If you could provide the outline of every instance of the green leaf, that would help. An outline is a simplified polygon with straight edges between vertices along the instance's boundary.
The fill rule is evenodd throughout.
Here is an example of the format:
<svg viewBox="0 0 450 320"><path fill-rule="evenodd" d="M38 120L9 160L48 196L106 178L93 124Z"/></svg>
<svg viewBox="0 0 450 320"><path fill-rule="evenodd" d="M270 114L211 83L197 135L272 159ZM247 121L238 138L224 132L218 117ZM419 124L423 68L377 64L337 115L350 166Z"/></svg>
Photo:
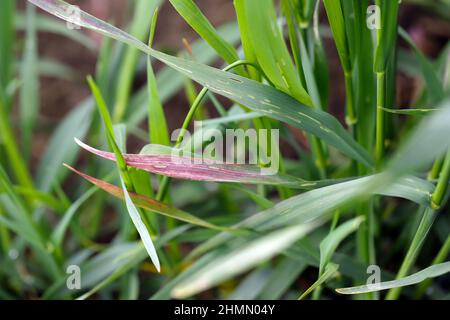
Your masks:
<svg viewBox="0 0 450 320"><path fill-rule="evenodd" d="M422 109L413 108L407 109L397 109L381 108L385 111L389 113L402 115L417 116L424 116L429 114L432 112L440 110L438 109L430 109L426 108Z"/></svg>
<svg viewBox="0 0 450 320"><path fill-rule="evenodd" d="M21 195L29 199L36 201L38 203L43 204L50 208L54 209L57 212L64 212L67 208L67 204L60 200L56 198L51 194L43 192L39 192L38 190L34 189L25 188L20 186L15 186L14 188L17 194ZM1 187L0 192L2 192Z"/></svg>
<svg viewBox="0 0 450 320"><path fill-rule="evenodd" d="M223 255L196 272L173 289L172 294L173 298L186 298L208 289L236 275L246 271L258 264L271 258L285 249L301 238L305 236L321 224L316 222L287 228L273 232L244 245L235 250Z"/></svg>
<svg viewBox="0 0 450 320"><path fill-rule="evenodd" d="M130 217L143 242L149 256L159 273L160 270L160 262L147 227L142 220L141 216L130 197L127 189L134 190L133 187L132 181L127 169L126 163L122 155L122 151L124 151L126 146L126 127L123 125L117 128L119 139L117 143L115 137L115 132L109 113L108 109L99 89L94 81L92 77L88 77L88 82L94 97L97 103L98 108L106 129L106 135L109 146L114 152L123 192L125 203Z"/></svg>
<svg viewBox="0 0 450 320"><path fill-rule="evenodd" d="M387 165L387 170L396 174L401 175L426 169L437 158L445 154L450 147L450 139L437 139L437 137L445 137L450 136L450 126L447 125L450 123L450 100L446 100L438 106L439 111L435 111L429 116L421 121L421 122L410 135L410 136L402 145Z"/></svg>
<svg viewBox="0 0 450 320"><path fill-rule="evenodd" d="M314 69L315 77L318 83L320 83L319 90L321 97L323 109L327 110L329 98L330 90L330 73L328 59L326 51L323 42L320 30L320 20L319 16L320 10L320 1L317 1L314 11L313 22L314 56Z"/></svg>
<svg viewBox="0 0 450 320"><path fill-rule="evenodd" d="M149 100L148 105L148 119L150 138L150 143L165 145L169 145L170 143L166 119L159 94L158 87L150 56L147 56L147 83ZM158 12L159 11L155 10L152 23L152 27L150 32L149 45L151 47L155 30Z"/></svg>
<svg viewBox="0 0 450 320"><path fill-rule="evenodd" d="M400 36L413 48L416 54L417 59L420 65L424 79L426 87L430 97L430 104L436 104L442 101L445 96L443 87L442 82L437 73L433 65L425 56L416 45L413 40L403 28L400 28L399 31Z"/></svg>
<svg viewBox="0 0 450 320"><path fill-rule="evenodd" d="M55 245L60 248L62 246L66 232L73 218L77 212L80 207L99 189L94 187L86 192L70 206L64 214L63 218L61 219L56 227L52 233L51 238Z"/></svg>
<svg viewBox="0 0 450 320"><path fill-rule="evenodd" d="M298 278L301 273L306 269L307 265L289 257L284 257L277 265L270 276L267 283L262 291L258 297L262 300L276 300L281 298L282 296L289 288Z"/></svg>
<svg viewBox="0 0 450 320"><path fill-rule="evenodd" d="M123 59L121 62L118 76L115 99L115 103L113 115L115 122L120 122L124 117L129 100L132 87L132 83L139 56L139 51L133 47L128 47L125 51ZM130 28L130 33L139 40L144 40L147 35L151 21L149 17L150 13L155 11L161 0L140 0L136 2L132 22Z"/></svg>
<svg viewBox="0 0 450 320"><path fill-rule="evenodd" d="M344 223L337 228L331 232L321 241L320 246L320 272L325 272L330 262L335 251L342 241L346 238L352 233L355 232L364 221L366 217L360 216Z"/></svg>
<svg viewBox="0 0 450 320"><path fill-rule="evenodd" d="M188 213L149 198L145 196L134 193L129 193L129 196L135 205L141 208L158 213L167 217L176 219L184 222L202 227L227 232L232 231L234 229L217 226L207 222ZM99 188L120 199L125 199L125 195L122 189L118 187L101 180L94 178L79 171L65 164L67 168L76 173Z"/></svg>
<svg viewBox="0 0 450 320"><path fill-rule="evenodd" d="M398 28L398 14L401 1L397 0L389 1L376 0L376 4L381 8L381 28L378 32L376 51L375 53L374 72L381 73L386 71L389 61L393 58L395 50L393 50L396 43Z"/></svg>
<svg viewBox="0 0 450 320"><path fill-rule="evenodd" d="M409 247L405 257L399 270L396 276L397 279L401 278L407 275L417 259L428 235L439 212L431 208L421 208L419 209L419 213L422 217ZM400 288L392 288L386 296L387 300L397 299L400 294Z"/></svg>
<svg viewBox="0 0 450 320"><path fill-rule="evenodd" d="M314 107L322 111L323 106L319 92L316 79L313 71L312 66L308 53L307 48L303 39L303 37L299 37L300 48L302 68L303 68L306 82L308 91L311 97Z"/></svg>
<svg viewBox="0 0 450 320"><path fill-rule="evenodd" d="M6 0L0 2L0 87L2 91L9 83L12 77L12 68L14 57L15 30L14 29L15 7L15 0ZM2 94L3 94L0 90L0 98Z"/></svg>
<svg viewBox="0 0 450 320"><path fill-rule="evenodd" d="M276 86L279 89L286 93L290 94L303 104L310 106L312 105L311 99L302 85L296 69L293 63L277 22L277 17L274 5L272 0L246 0L245 5L246 20L248 25L249 38L259 64L269 78Z"/></svg>
<svg viewBox="0 0 450 320"><path fill-rule="evenodd" d="M352 202L361 201L370 194L379 194L398 197L404 197L420 204L427 203L427 206L431 206L431 193L433 189L433 185L426 181L416 178L408 177L400 180L391 185L393 177L385 174L378 175L361 178L310 191L290 198L277 204L272 208L258 213L244 220L234 227L240 228L253 229L262 232L266 232L274 228L303 223L326 217L330 217L334 210L344 207ZM223 233L214 237L202 244L191 252L190 258L195 257L221 245L233 238L233 235Z"/></svg>
<svg viewBox="0 0 450 320"><path fill-rule="evenodd" d="M342 6L341 0L325 0L323 1L330 25L341 62L344 69L347 72L351 71L352 67L351 59L348 45L347 38L345 19Z"/></svg>
<svg viewBox="0 0 450 320"><path fill-rule="evenodd" d="M323 273L316 282L307 289L298 299L298 300L302 300L308 296L311 292L318 288L328 280L335 275L339 268L339 265L334 264L332 263L328 263Z"/></svg>
<svg viewBox="0 0 450 320"><path fill-rule="evenodd" d="M44 192L50 191L53 187L61 182L68 173L61 165L63 163L73 164L79 152L79 148L75 147L72 142L74 136L83 139L87 133L91 124L92 119L93 103L92 99L87 99L74 108L62 121L56 129L50 139L39 163L36 176L36 184L39 189Z"/></svg>
<svg viewBox="0 0 450 320"><path fill-rule="evenodd" d="M200 270L220 256L216 253L211 253L200 258L189 268L175 277L175 278L170 281L159 290L155 294L151 296L150 300L166 300L171 299L171 293L174 288L188 279L193 275L194 275Z"/></svg>
<svg viewBox="0 0 450 320"><path fill-rule="evenodd" d="M96 285L89 291L81 296L76 300L83 300L88 298L94 294L110 284L119 278L124 275L137 265L142 262L143 258L142 252L142 248L138 248L132 252L132 254L124 255L125 263L122 263L120 267L114 270L105 278ZM184 226L178 227L168 232L163 236L155 241L155 247L160 248L167 243L172 240L173 240L188 230L189 226Z"/></svg>
<svg viewBox="0 0 450 320"><path fill-rule="evenodd" d="M239 59L236 51L233 46L223 39L192 0L169 0L172 5L177 11L196 32L230 65Z"/></svg>
<svg viewBox="0 0 450 320"><path fill-rule="evenodd" d="M128 192L123 179L121 179L121 183L124 197L128 212L135 226L146 249L146 250L159 273L161 269L159 259L154 245L146 226L142 220L140 215L133 202Z"/></svg>
<svg viewBox="0 0 450 320"><path fill-rule="evenodd" d="M249 25L245 11L245 0L234 0L233 2L235 9L237 19L239 28L241 42L244 54L246 59L252 63L256 64L257 62L256 54L252 45L249 30ZM253 68L249 68L248 71L250 78L256 80L260 80L261 76L259 72Z"/></svg>
<svg viewBox="0 0 450 320"><path fill-rule="evenodd" d="M51 59L41 58L37 63L37 68L40 76L53 77L69 81L74 81L80 78L79 74L76 70L69 66L55 60Z"/></svg>
<svg viewBox="0 0 450 320"><path fill-rule="evenodd" d="M76 42L93 51L97 48L93 40L87 35L83 33L79 33L75 32L67 27L63 22L55 20L45 15L41 15L37 14L35 20L35 25L38 31L42 32L46 32L55 34L60 35ZM22 14L19 12L15 14L15 25L17 29L22 30L26 29L27 22L26 15Z"/></svg>
<svg viewBox="0 0 450 320"><path fill-rule="evenodd" d="M241 281L238 286L234 289L232 293L225 298L228 300L255 300L269 279L268 280L268 275L270 275L270 269L266 268L260 268L253 271L243 279Z"/></svg>
<svg viewBox="0 0 450 320"><path fill-rule="evenodd" d="M202 123L203 126L207 126L225 124L242 121L249 120L251 120L263 117L263 114L256 112L241 112L243 113L231 114L230 114L226 116L218 118L210 119L203 120Z"/></svg>
<svg viewBox="0 0 450 320"><path fill-rule="evenodd" d="M20 118L23 150L27 160L30 156L30 151L29 147L32 143L32 137L34 128L37 122L37 118L39 111L39 76L37 67L38 63L37 40L37 36L35 23L36 7L29 3L28 2L26 11L27 13L27 21L25 43L21 68L21 75L23 83L20 90Z"/></svg>
<svg viewBox="0 0 450 320"><path fill-rule="evenodd" d="M177 91L185 85L185 76L173 69L165 65L157 74L157 84L159 97L163 103L169 100ZM136 93L130 102L129 109L134 111L131 113L127 114L127 125L131 128L139 126L143 120L148 116L148 88L143 88ZM192 42L191 47L192 53L196 61L207 64L213 62L217 57L214 51L201 39L196 41ZM226 24L218 28L218 33L230 43L236 43L239 39L239 33L236 23L232 23ZM182 51L178 54L185 57L188 53L186 51Z"/></svg>
<svg viewBox="0 0 450 320"><path fill-rule="evenodd" d="M375 292L389 289L402 287L417 284L427 279L441 276L450 272L450 262L445 262L447 263L438 264L427 268L421 271L406 277L396 280L353 287L336 289L337 292L341 294L357 294L371 292Z"/></svg>

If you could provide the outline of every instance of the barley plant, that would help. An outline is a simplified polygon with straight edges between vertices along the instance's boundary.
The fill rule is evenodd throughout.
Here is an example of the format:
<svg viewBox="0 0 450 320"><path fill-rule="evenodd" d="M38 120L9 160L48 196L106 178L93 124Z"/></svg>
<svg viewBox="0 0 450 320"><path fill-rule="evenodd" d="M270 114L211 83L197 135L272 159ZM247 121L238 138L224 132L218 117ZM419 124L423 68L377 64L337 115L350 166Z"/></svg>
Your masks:
<svg viewBox="0 0 450 320"><path fill-rule="evenodd" d="M119 28L61 0L1 0L0 5L0 299L364 299L450 299L448 279L450 240L449 192L450 172L450 45L445 46L435 58L424 54L412 35L402 28L399 18L406 5L431 12L449 25L449 1L345 0L233 0L235 13L226 24L215 27L194 0L129 0L129 23ZM92 95L65 109L69 111L56 127L44 126L40 112L41 75L71 79L71 67L39 56L38 33L54 33L73 40L98 56L96 71L83 82ZM181 40L185 49L177 54L160 49L153 41L155 35L163 37L169 21L158 18L159 6L169 6L199 35L196 41ZM218 160L219 149L209 158L197 153L199 146L204 150L231 132L241 132L256 152L235 148L231 161L240 156L243 163ZM50 136L36 162L31 153L38 132L45 130ZM400 73L421 84L412 92L397 86ZM202 129L215 134L205 141L192 129L200 120ZM98 51L88 34L100 33L101 47ZM398 95L411 95L410 105L399 105ZM167 104L174 95L185 95L175 106ZM339 76L329 71L338 63ZM334 96L345 96L343 106ZM136 85L139 76L143 85Z"/></svg>

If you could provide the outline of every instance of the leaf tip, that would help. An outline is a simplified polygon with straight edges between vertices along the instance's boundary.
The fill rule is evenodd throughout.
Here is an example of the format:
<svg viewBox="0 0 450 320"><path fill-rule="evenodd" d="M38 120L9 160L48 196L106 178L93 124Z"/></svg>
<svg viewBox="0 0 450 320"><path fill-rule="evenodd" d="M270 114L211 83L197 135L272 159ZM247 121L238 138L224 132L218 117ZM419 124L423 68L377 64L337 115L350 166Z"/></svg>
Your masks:
<svg viewBox="0 0 450 320"><path fill-rule="evenodd" d="M74 140L76 144L77 144L82 148L90 152L91 152L95 153L91 150L93 150L93 148L89 146L80 140L78 138L74 137Z"/></svg>

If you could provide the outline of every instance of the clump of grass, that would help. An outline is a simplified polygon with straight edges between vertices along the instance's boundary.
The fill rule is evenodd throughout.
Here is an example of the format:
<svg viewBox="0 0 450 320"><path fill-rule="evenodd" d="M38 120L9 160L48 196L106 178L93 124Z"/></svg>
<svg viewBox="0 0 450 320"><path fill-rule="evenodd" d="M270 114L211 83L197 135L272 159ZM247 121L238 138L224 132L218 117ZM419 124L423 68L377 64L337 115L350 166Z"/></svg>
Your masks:
<svg viewBox="0 0 450 320"><path fill-rule="evenodd" d="M37 32L44 30L65 35L92 50L92 43L79 33L64 31L62 23L37 13L34 5L73 23L66 2L59 0L29 0L25 21L25 44L18 73L9 67L15 64L14 50L20 44L15 37L20 18L12 0L1 1L0 7L0 298L99 298L188 298L210 289L219 298L270 299L293 298L332 298L341 293L364 299L439 298L446 297L438 277L449 272L448 200L450 171L450 137L450 64L449 45L435 62L427 58L398 24L398 15L403 6L398 1L340 0L281 0L278 8L273 0L234 0L237 20L216 29L193 0L169 0L166 5L171 5L200 37L179 57L156 50L152 46L158 23L159 0L139 1L131 5L133 16L127 33L82 11L78 25L101 33L106 36L99 53L96 74L87 78L93 96L75 106L54 132L34 174L30 169L30 145L37 128L40 61L37 51ZM281 129L281 139L298 154L294 158L281 155L278 175L260 176L261 158L257 165L206 164L173 162L173 150L180 148L192 123L197 118L223 133L228 128ZM335 43L345 82L345 124L330 112L330 66L323 42ZM400 68L417 71L426 82L416 104L405 110L396 107L396 76ZM191 104L175 142L171 145L168 128L171 112L164 104L183 88ZM81 287L75 291L66 288L68 264L81 266ZM368 6L375 4L380 11L380 29L370 30L366 24ZM11 120L14 96L20 96L20 137L16 137ZM126 140L131 134L145 146L139 154L126 153ZM366 284L372 265L377 265L385 282L372 286ZM136 71L147 75L147 85L135 91L132 86ZM66 77L67 67L46 62L54 77ZM331 32L331 40L324 36L319 20L325 12ZM74 179L66 189L71 170L95 186ZM80 146L90 152L82 165L77 162ZM220 116L211 120L205 108L211 104ZM259 148L275 151L279 146L259 141ZM295 285L300 276L311 284L306 290ZM155 73L151 62L157 60L168 66ZM308 277L304 272L308 266L317 269L317 278ZM305 143L299 144L293 130L305 133ZM219 58L224 64L222 69L207 66ZM399 35L410 48L399 47ZM416 290L401 291L406 286L417 285ZM148 133L141 129L142 122L148 123ZM191 80L203 87L198 93ZM400 62L399 55L411 57ZM150 282L141 274L149 272ZM221 285L228 279L231 286Z"/></svg>

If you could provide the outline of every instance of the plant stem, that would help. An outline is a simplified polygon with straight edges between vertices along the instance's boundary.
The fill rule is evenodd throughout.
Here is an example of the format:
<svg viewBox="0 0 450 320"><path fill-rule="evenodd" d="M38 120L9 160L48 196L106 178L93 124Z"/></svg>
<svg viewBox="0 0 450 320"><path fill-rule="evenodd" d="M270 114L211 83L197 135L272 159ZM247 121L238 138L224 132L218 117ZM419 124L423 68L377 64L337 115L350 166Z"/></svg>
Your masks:
<svg viewBox="0 0 450 320"><path fill-rule="evenodd" d="M450 252L450 235L449 235L441 248L432 263L432 265L437 265L435 264L443 263ZM432 279L428 279L419 284L416 294L416 298L419 299L423 296L432 282Z"/></svg>
<svg viewBox="0 0 450 320"><path fill-rule="evenodd" d="M444 202L445 196L448 190L448 185L450 177L450 150L446 156L439 178L438 184L432 196L432 202L433 208L425 208L423 216L410 247L398 273L396 277L397 279L405 277L414 263L430 230L437 215ZM394 288L389 291L386 297L387 300L396 300L399 296L402 288L398 288Z"/></svg>
<svg viewBox="0 0 450 320"><path fill-rule="evenodd" d="M448 189L448 185L450 178L450 151L449 151L446 156L439 178L439 181L434 192L432 196L432 203L436 208L440 208L442 206L446 193Z"/></svg>
<svg viewBox="0 0 450 320"><path fill-rule="evenodd" d="M428 180L434 180L438 178L439 176L440 171L442 167L443 161L444 159L442 158L435 161L431 170L428 175Z"/></svg>
<svg viewBox="0 0 450 320"><path fill-rule="evenodd" d="M384 131L385 127L384 111L383 109L385 106L385 98L386 80L386 76L385 72L377 73L377 102L376 125L376 142L375 157L377 169L381 167L384 155L384 147L385 135Z"/></svg>
<svg viewBox="0 0 450 320"><path fill-rule="evenodd" d="M418 255L427 236L436 217L437 213L436 211L430 208L424 208L423 216L418 228L407 253L397 274L396 279L402 278L406 276L416 260ZM386 296L386 300L397 300L401 292L401 288L397 287L390 290Z"/></svg>
<svg viewBox="0 0 450 320"><path fill-rule="evenodd" d="M6 113L6 106L3 100L0 98L0 135L2 136L2 140L12 168L17 179L19 184L25 188L30 189L30 190L34 189L32 179L26 167L25 163L20 154L15 140L15 136L13 132L9 118Z"/></svg>
<svg viewBox="0 0 450 320"><path fill-rule="evenodd" d="M346 111L347 109L346 122L347 124L352 133L355 134L356 132L355 126L357 122L357 118L355 108L354 86L353 83L353 73L354 72L350 71L349 72L345 72L345 78L346 100Z"/></svg>
<svg viewBox="0 0 450 320"><path fill-rule="evenodd" d="M7 227L2 224L0 226L0 250L1 248L5 256L8 254L10 246L10 236ZM1 207L0 208L0 216L4 214Z"/></svg>

